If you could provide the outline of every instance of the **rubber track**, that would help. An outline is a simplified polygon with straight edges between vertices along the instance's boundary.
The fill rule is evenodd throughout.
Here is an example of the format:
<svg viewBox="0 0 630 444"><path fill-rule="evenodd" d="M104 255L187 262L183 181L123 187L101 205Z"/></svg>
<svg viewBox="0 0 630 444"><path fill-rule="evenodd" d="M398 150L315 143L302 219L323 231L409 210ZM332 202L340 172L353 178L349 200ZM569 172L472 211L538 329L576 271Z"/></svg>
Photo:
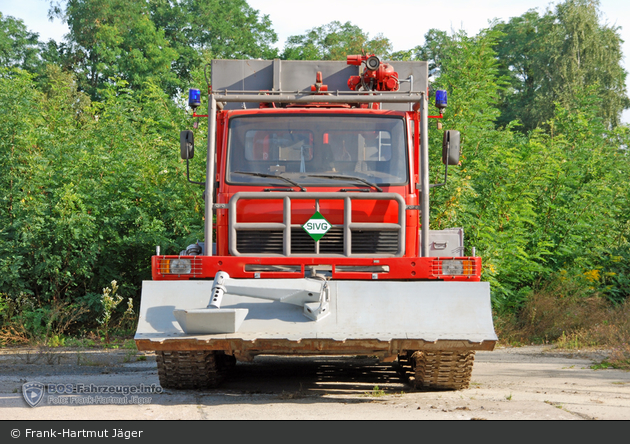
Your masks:
<svg viewBox="0 0 630 444"><path fill-rule="evenodd" d="M417 351L412 354L410 358L414 379L414 385L418 389L458 390L465 389L469 387L474 362L475 352L471 351L464 352L442 351L431 352L425 351Z"/></svg>
<svg viewBox="0 0 630 444"><path fill-rule="evenodd" d="M180 389L202 389L213 388L220 384L224 378L229 366L220 364L228 363L222 352L206 351L162 351L156 353L156 359L160 383L163 388Z"/></svg>
<svg viewBox="0 0 630 444"><path fill-rule="evenodd" d="M461 390L469 387L474 361L475 351L461 352L437 351L438 352L417 351L413 352L409 351L398 356L398 373L416 389L433 390Z"/></svg>

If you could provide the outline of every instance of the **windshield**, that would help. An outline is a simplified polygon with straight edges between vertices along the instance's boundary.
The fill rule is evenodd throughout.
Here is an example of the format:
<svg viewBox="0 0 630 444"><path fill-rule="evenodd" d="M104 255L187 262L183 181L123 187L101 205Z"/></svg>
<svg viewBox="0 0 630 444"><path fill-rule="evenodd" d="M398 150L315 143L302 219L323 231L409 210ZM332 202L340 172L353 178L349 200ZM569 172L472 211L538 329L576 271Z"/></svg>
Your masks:
<svg viewBox="0 0 630 444"><path fill-rule="evenodd" d="M243 116L231 118L229 128L227 182L237 184L286 186L286 182L269 176L282 176L302 185L327 186L342 184L347 187L355 185L340 177L358 178L373 184L400 185L407 182L407 152L405 146L404 121L402 117L327 115L316 114L283 115L276 114L272 116ZM244 173L262 173L257 175ZM358 187L362 182L355 182Z"/></svg>

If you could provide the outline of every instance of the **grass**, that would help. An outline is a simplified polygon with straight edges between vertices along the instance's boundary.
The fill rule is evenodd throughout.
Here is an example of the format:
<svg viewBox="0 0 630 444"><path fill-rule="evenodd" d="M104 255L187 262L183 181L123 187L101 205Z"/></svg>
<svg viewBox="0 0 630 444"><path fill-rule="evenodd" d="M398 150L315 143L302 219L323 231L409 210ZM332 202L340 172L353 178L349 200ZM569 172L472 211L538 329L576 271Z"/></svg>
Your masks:
<svg viewBox="0 0 630 444"><path fill-rule="evenodd" d="M132 339L128 339L123 341L123 348L127 350L131 350L138 351L135 341Z"/></svg>
<svg viewBox="0 0 630 444"><path fill-rule="evenodd" d="M76 348L92 348L96 347L96 343L94 339L84 338L75 338L71 337L66 340L66 346Z"/></svg>
<svg viewBox="0 0 630 444"><path fill-rule="evenodd" d="M77 365L82 366L96 366L100 365L97 362L90 359L84 354L78 351L77 356Z"/></svg>
<svg viewBox="0 0 630 444"><path fill-rule="evenodd" d="M518 346L529 344L548 344L560 349L573 350L604 349L610 351L610 355L603 361L592 366L595 369L612 368L630 370L630 301L615 306L610 304L605 298L574 283L556 280L531 292L518 313L508 313L495 316L495 327L501 345Z"/></svg>
<svg viewBox="0 0 630 444"><path fill-rule="evenodd" d="M548 400L544 400L544 404L545 403L549 405L553 406L559 409L561 409L563 408L562 404L554 402Z"/></svg>
<svg viewBox="0 0 630 444"><path fill-rule="evenodd" d="M126 340L135 332L138 317L134 311L130 298L125 313L114 313L115 305L109 308L103 303L103 309L107 315L106 321L94 322L93 310L84 303L73 302L56 299L44 303L31 295L21 293L17 296L0 293L0 347L23 346L56 348L67 347L103 347L117 349L126 344ZM116 289L113 282L114 290L109 290L112 296Z"/></svg>
<svg viewBox="0 0 630 444"><path fill-rule="evenodd" d="M386 395L384 391L377 385L375 385L372 390L371 392L365 392L365 396L376 397L381 397Z"/></svg>
<svg viewBox="0 0 630 444"><path fill-rule="evenodd" d="M591 369L598 370L612 368L614 368L613 364L612 364L606 360L604 360L599 363L594 364L590 366Z"/></svg>

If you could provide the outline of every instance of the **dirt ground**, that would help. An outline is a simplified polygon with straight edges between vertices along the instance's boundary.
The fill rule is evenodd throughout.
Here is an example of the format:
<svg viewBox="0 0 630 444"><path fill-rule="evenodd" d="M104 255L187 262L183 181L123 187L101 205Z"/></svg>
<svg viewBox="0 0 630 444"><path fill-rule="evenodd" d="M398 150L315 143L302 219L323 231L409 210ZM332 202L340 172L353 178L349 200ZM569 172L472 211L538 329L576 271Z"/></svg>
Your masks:
<svg viewBox="0 0 630 444"><path fill-rule="evenodd" d="M393 364L381 363L371 357L286 357L260 356L250 363L238 363L231 377L219 389L204 391L165 390L160 393L147 393L135 396L116 394L86 403L85 397L98 395L75 394L63 395L47 393L36 407L29 407L22 395L23 384L29 383L140 387L159 386L154 355L117 350L103 351L0 349L0 416L5 420L103 420L202 419L231 420L569 420L630 420L630 371L590 368L607 356L604 351L560 351L543 345L515 348L499 348L491 352L477 352L470 389L460 391L423 392L414 390L399 377Z"/></svg>

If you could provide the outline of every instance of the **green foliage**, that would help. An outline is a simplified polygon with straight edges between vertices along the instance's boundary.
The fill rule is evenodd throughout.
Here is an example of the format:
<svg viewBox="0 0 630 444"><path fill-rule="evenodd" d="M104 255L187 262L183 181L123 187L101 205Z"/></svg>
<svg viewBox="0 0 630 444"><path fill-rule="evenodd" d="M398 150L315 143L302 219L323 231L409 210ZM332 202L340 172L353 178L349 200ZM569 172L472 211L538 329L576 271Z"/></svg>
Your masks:
<svg viewBox="0 0 630 444"><path fill-rule="evenodd" d="M449 69L449 64L445 63L449 58L457 53L456 49L458 39L449 37L447 32L435 29L430 29L425 35L425 41L422 46L418 46L409 52L415 53L415 60L424 60L429 62L429 68L431 71L438 69L441 73ZM461 32L456 34L460 39L466 35ZM455 64L450 64L450 67L455 67Z"/></svg>
<svg viewBox="0 0 630 444"><path fill-rule="evenodd" d="M496 46L503 73L510 77L511 86L502 97L502 114L498 122L502 126L516 119L521 122L525 131L532 130L553 117L554 109L551 105L557 102L570 109L576 106L582 92L589 87L596 85L594 92L599 99L600 113L608 127L618 125L622 110L630 106L625 87L626 72L621 65L621 40L617 27L600 24L599 2L588 0L567 0L540 15L533 9L518 17L514 17L507 23L496 23L493 29L504 33Z"/></svg>
<svg viewBox="0 0 630 444"><path fill-rule="evenodd" d="M506 77L501 74L495 51L502 34L493 28L470 38L461 32L451 36L432 30L427 34L426 45L412 50L416 57L424 56L440 70L432 88L449 90L449 106L443 120L445 128L461 130L462 136L461 167L449 168L449 178L446 187L431 188L431 229L441 229L454 226L466 227L467 246L475 246L484 261L483 279L491 283L494 307L500 312L513 312L521 307L533 286L562 270L582 274L597 267L612 269L611 252L627 251L628 227L628 194L627 179L630 175L630 164L627 153L628 131L626 127L610 127L601 112L597 84L584 89L578 94L573 109L557 105L554 117L547 122L548 131L538 130L526 135L514 130L515 122L504 128L495 129L495 123L500 114L496 100L507 86ZM589 284L593 291L604 291L612 301L625 298L628 272L615 262L615 271L601 272L601 279ZM442 131L431 130L430 134L432 177L434 183L441 182L444 170L440 163Z"/></svg>
<svg viewBox="0 0 630 444"><path fill-rule="evenodd" d="M372 390L372 391L364 393L364 396L375 397L381 397L386 395L386 394L383 389L382 389L377 385L375 385Z"/></svg>
<svg viewBox="0 0 630 444"><path fill-rule="evenodd" d="M38 34L28 31L22 20L14 18L10 16L4 16L0 11L0 67L11 68L20 68L33 71L40 65Z"/></svg>
<svg viewBox="0 0 630 444"><path fill-rule="evenodd" d="M380 57L387 57L393 48L389 40L380 33L370 40L369 34L362 31L359 27L348 22L342 24L336 20L325 25L311 29L306 34L288 37L282 57L286 60L345 60L347 55L360 54L364 52L368 54L375 54Z"/></svg>
<svg viewBox="0 0 630 444"><path fill-rule="evenodd" d="M601 252L600 260L596 260L597 265L586 275L590 277L590 284L595 285L598 290L611 302L616 305L620 305L625 301L630 299L630 244L626 244L608 251Z"/></svg>
<svg viewBox="0 0 630 444"><path fill-rule="evenodd" d="M115 78L125 79L131 87L137 89L150 79L158 80L163 87L175 82L176 76L171 70L171 62L177 58L177 52L172 49L162 30L157 27L150 17L148 4L142 1L112 0L68 0L63 11L59 6L53 8L50 13L66 20L70 29L69 38L70 47L64 56L75 72L82 90L86 91L92 98L101 98L101 90Z"/></svg>
<svg viewBox="0 0 630 444"><path fill-rule="evenodd" d="M102 316L98 320L99 324L101 324L105 337L105 342L109 343L110 322L112 317L112 313L121 302L123 299L120 295L116 295L118 288L117 282L114 279L111 283L111 288L107 287L103 289L103 294L101 298L102 310Z"/></svg>
<svg viewBox="0 0 630 444"><path fill-rule="evenodd" d="M254 58L271 59L277 57L277 50L272 46L277 40L277 36L267 15L260 16L258 11L250 7L245 0L185 0L178 2L163 0L150 0L149 4L152 20L159 29L163 29L171 47L177 51L178 55L173 64L173 71L177 74L178 83L166 90L169 95L174 95L176 91L175 87L184 88L193 78L193 72L199 69L212 58Z"/></svg>
<svg viewBox="0 0 630 444"><path fill-rule="evenodd" d="M24 294L34 298L34 310L24 324L36 331L46 315L43 311L56 301L67 302L80 301L98 314L98 291L114 279L122 282L119 294L138 300L141 281L150 278L150 264L147 259L159 244L164 252L178 253L182 243L203 237L201 192L185 181L185 166L178 157L176 147L179 128L184 126L185 114L153 83L146 83L143 92L133 92L123 81L104 89L104 102L94 103L77 90L77 83L71 76L52 69L42 92L38 90L32 76L23 71L1 71L0 76L0 103L5 115L0 122L0 230L0 292L12 295Z"/></svg>
<svg viewBox="0 0 630 444"><path fill-rule="evenodd" d="M267 15L262 17L243 0L187 0L176 2L161 0L68 0L64 6L52 5L49 15L66 21L70 29L69 40L61 44L50 43L46 46L44 58L49 62L58 64L73 71L77 77L82 90L87 92L92 99L103 99L102 90L117 79L124 79L132 90L140 90L147 81L153 81L172 98L192 81L192 72L202 66L209 53L212 58L275 58L278 52L271 45L278 40Z"/></svg>
<svg viewBox="0 0 630 444"><path fill-rule="evenodd" d="M30 341L43 343L50 346L62 346L65 340L64 334L70 330L76 323L81 321L82 316L87 312L86 308L79 303L64 301L55 301L47 305L40 304L35 298L24 293L13 296L0 293L0 324L3 328L0 334L0 345L24 343Z"/></svg>

